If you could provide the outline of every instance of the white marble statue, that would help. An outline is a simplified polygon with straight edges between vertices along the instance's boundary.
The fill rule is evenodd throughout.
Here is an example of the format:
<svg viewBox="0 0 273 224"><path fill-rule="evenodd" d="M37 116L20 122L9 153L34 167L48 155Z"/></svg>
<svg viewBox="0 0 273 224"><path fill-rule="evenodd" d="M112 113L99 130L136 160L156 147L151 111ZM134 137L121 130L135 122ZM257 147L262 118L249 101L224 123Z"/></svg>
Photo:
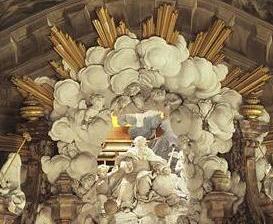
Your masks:
<svg viewBox="0 0 273 224"><path fill-rule="evenodd" d="M26 202L25 194L24 193L21 189L20 184L21 186L21 168L22 164L20 156L14 153L10 153L7 160L2 167L0 173L0 195L8 199L9 202L8 209L11 212L18 215L22 212L25 206Z"/></svg>
<svg viewBox="0 0 273 224"><path fill-rule="evenodd" d="M161 201L165 201L171 205L173 205L179 202L179 198L176 192L175 186L171 184L172 180L171 171L167 161L158 156L147 146L147 142L145 138L141 136L139 136L134 139L134 146L127 151L126 153L122 154L116 158L116 165L118 170L124 173L124 174L119 185L114 193L117 195L117 204L122 209L128 210L133 209L138 201L149 202L154 200ZM168 181L168 185L164 184Z"/></svg>

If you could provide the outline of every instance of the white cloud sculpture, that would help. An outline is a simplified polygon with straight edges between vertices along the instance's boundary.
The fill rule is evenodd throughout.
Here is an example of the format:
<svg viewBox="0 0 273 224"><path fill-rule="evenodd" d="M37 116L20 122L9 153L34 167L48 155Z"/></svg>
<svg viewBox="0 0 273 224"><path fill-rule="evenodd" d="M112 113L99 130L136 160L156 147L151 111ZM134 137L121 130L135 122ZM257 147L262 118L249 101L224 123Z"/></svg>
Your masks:
<svg viewBox="0 0 273 224"><path fill-rule="evenodd" d="M184 166L180 174L186 180L190 197L200 202L205 193L209 191L209 180L216 169L228 174L228 166L226 160L218 156L219 153L226 153L231 149L233 132L235 133L234 120L240 119L239 108L243 98L236 91L221 87L221 82L229 72L225 64L214 65L204 58L197 57L191 58L184 37L180 35L177 44L173 45L167 43L164 39L155 36L142 40L137 39L135 35L131 33L127 36L120 36L115 42L113 49L96 46L89 48L86 53L86 67L82 69L70 79L57 82L54 88L54 109L52 113L53 124L49 134L54 141L58 141L59 154L52 158L46 157L42 158L43 169L48 175L50 182L54 182L60 173L53 169L65 170L73 178L79 179L86 174L83 170L80 161L88 167L87 172L93 167L94 160L100 152L100 145L106 138L111 128L111 112L120 113L126 111L144 111L153 107L160 108L167 114L174 132L178 137L181 150L179 161ZM238 197L244 197L245 187L238 177L238 173L233 175L232 183L242 187L238 189L232 185L233 191L238 193Z"/></svg>

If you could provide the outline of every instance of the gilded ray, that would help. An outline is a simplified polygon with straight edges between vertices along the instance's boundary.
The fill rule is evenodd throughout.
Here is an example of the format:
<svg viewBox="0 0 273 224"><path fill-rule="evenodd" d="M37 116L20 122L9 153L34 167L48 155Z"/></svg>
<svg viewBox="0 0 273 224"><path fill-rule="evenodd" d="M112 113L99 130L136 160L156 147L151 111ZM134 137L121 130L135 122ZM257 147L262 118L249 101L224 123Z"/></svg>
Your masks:
<svg viewBox="0 0 273 224"><path fill-rule="evenodd" d="M175 30L175 27L178 16L178 13L174 6L167 4L163 4L158 8L157 12L156 23L154 21L153 16L142 23L142 37L144 38L148 38L155 35L160 37L164 39L169 43L171 44L175 44L177 42L178 38L179 32Z"/></svg>
<svg viewBox="0 0 273 224"><path fill-rule="evenodd" d="M64 33L55 26L54 25L51 29L51 33L49 37L54 46L54 49L68 65L70 68L76 72L78 72L81 68L85 67L85 57L86 49L84 45L80 43L76 43L76 41L72 39L72 37L67 34Z"/></svg>
<svg viewBox="0 0 273 224"><path fill-rule="evenodd" d="M53 102L54 98L53 93L53 88L46 85L41 86L34 82L31 78L25 77L22 78L12 77L11 81L12 81L14 85L18 88L20 92L22 91L34 97L44 108L51 109L53 108Z"/></svg>
<svg viewBox="0 0 273 224"><path fill-rule="evenodd" d="M129 34L129 30L126 25L122 20L119 24L120 25L116 26L113 16L112 18L109 13L107 8L103 7L102 7L95 11L98 17L99 18L92 21L92 22L99 36L97 41L100 46L107 48L113 48L115 42L118 37L118 36L127 35Z"/></svg>
<svg viewBox="0 0 273 224"><path fill-rule="evenodd" d="M235 90L241 94L241 95L246 96L251 94L254 95L261 95L263 88L265 84L271 77L269 68L262 65L249 72L244 72L240 70L240 69L236 67L232 69L231 70L224 81L222 82L222 86L224 87L228 87Z"/></svg>
<svg viewBox="0 0 273 224"><path fill-rule="evenodd" d="M221 51L224 45L224 43L228 38L232 32L230 28L225 25L224 21L220 20L216 20L207 32L202 32L198 33L196 38L194 41L190 42L189 47L190 54L192 57L196 56L205 58L212 62L212 63L217 64L221 63L224 59L224 55Z"/></svg>

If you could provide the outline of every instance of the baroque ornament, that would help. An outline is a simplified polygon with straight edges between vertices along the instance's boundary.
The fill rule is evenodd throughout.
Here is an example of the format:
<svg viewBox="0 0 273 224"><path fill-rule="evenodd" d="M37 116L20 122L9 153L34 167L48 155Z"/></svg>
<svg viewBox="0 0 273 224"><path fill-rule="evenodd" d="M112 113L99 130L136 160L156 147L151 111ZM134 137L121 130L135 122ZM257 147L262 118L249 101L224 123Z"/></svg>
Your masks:
<svg viewBox="0 0 273 224"><path fill-rule="evenodd" d="M54 184L62 173L66 173L73 181L73 190L84 203L74 223L109 223L113 220L117 223L176 223L184 216L192 223L214 223L206 205L208 197L214 197L210 192L221 191L231 195L233 214L244 199L247 186L238 173L229 171L228 162L220 155L230 151L232 146L232 138L236 128L235 123L243 118L240 112L242 96L247 97L251 93L259 94L263 85L269 77L268 70L262 66L246 76L239 69L233 68L230 72L223 60L224 56L221 51L224 42L232 31L223 21L217 20L208 32L198 34L196 39L188 45L182 34L175 30L175 25L178 14L174 7L165 4L158 9L156 22L151 18L143 23L143 31L141 39L130 31L122 21L117 27L106 8L97 9L98 20L92 21L98 33L98 46L93 46L88 49L54 27L51 28L51 38L55 50L62 58L61 62L50 62L61 79L55 83L42 78L34 81L17 79L12 80L23 92L30 93L46 108L53 108L50 115L52 125L48 135L57 143L59 154L52 157L46 156L41 158L42 168L50 183ZM135 136L134 146L116 158L115 167L110 171L106 165L97 166L97 158L101 150L101 145L107 137L112 127L112 115L120 116L120 122L129 123L139 127L144 127L144 117L157 116L161 113L165 115L157 119L163 119L164 128L172 131L165 134L171 138L171 143L179 147L179 152L172 152L168 161L157 155L148 147L145 137ZM257 158L257 165L262 167L257 174L260 190L273 199L272 167L261 156ZM42 219L43 214L50 221L51 209L44 205L40 205L38 219ZM264 122L269 122L267 113L263 108L255 107ZM178 160L173 171L170 166L173 156ZM252 106L246 107L248 113L243 115L251 115ZM140 133L136 129L131 127L131 132ZM148 128L153 129L152 123Z"/></svg>

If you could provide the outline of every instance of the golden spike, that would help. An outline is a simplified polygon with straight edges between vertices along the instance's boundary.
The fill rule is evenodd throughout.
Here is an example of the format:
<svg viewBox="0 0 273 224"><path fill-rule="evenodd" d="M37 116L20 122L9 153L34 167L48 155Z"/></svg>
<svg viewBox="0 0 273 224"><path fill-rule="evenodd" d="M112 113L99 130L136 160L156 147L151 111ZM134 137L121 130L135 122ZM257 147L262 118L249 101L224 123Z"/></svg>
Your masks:
<svg viewBox="0 0 273 224"><path fill-rule="evenodd" d="M172 35L174 31L175 26L177 18L178 18L178 14L176 10L171 16L169 26L167 32L166 40L167 42L171 42Z"/></svg>
<svg viewBox="0 0 273 224"><path fill-rule="evenodd" d="M47 95L54 100L54 94L53 96L54 90L54 88L48 84L47 83L43 83L42 85L41 83L41 87L42 87L45 92L46 90Z"/></svg>
<svg viewBox="0 0 273 224"><path fill-rule="evenodd" d="M239 84L245 80L247 76L248 78L249 74L250 73L244 73L246 74L241 73L237 78L235 78L228 83L228 87L230 88L234 88Z"/></svg>
<svg viewBox="0 0 273 224"><path fill-rule="evenodd" d="M110 27L109 25L110 21L107 21L107 18L106 14L108 14L108 12L106 8L102 7L101 8L97 10L97 15L101 24L105 37L107 41L109 47L110 46L112 49L114 42L114 37L113 39L112 35L110 31Z"/></svg>
<svg viewBox="0 0 273 224"><path fill-rule="evenodd" d="M231 29L227 28L226 28L223 30L222 31L212 47L210 49L206 55L207 59L210 60L212 59L215 54L216 54L222 49L224 41L228 38L231 32Z"/></svg>
<svg viewBox="0 0 273 224"><path fill-rule="evenodd" d="M160 36L164 39L166 39L167 31L169 23L171 12L173 7L170 5L166 5L165 9L164 7L163 15L162 28Z"/></svg>
<svg viewBox="0 0 273 224"><path fill-rule="evenodd" d="M147 22L148 28L147 26L148 30L148 37L150 37L154 35L155 35L155 27L153 17L151 17Z"/></svg>
<svg viewBox="0 0 273 224"><path fill-rule="evenodd" d="M54 50L66 61L71 68L77 72L78 71L82 68L85 67L85 47L81 44L77 44L69 35L64 33L61 31L55 26L54 25L51 29L50 41L51 40L54 46Z"/></svg>
<svg viewBox="0 0 273 224"><path fill-rule="evenodd" d="M233 80L237 79L239 74L241 73L241 69L239 67L236 67L232 68L230 72L228 74L225 80L222 81L222 86L226 86Z"/></svg>
<svg viewBox="0 0 273 224"><path fill-rule="evenodd" d="M178 39L179 33L178 31L174 31L176 22L178 17L178 12L174 8L174 6L168 4L164 4L157 9L157 14L156 25L154 22L153 17L152 17L148 19L144 22L142 23L142 27L143 33L141 37L146 38L150 37L154 35L158 36L166 40L167 43L174 44L176 43Z"/></svg>
<svg viewBox="0 0 273 224"><path fill-rule="evenodd" d="M98 18L98 20L93 20L92 22L99 36L98 40L98 44L103 47L113 48L116 40L118 36L125 35L129 34L129 31L124 23L121 21L118 27L115 25L114 18L110 16L108 11L106 8L102 7L96 11Z"/></svg>
<svg viewBox="0 0 273 224"><path fill-rule="evenodd" d="M228 79L223 82L224 85L237 91L241 94L245 96L251 94L256 94L258 95L262 93L262 89L266 82L266 81L270 79L271 77L269 74L269 70L268 68L263 66L259 66L252 71L251 72L243 73L240 72L240 69L234 69L234 71L231 71L227 78Z"/></svg>
<svg viewBox="0 0 273 224"><path fill-rule="evenodd" d="M146 23L144 23L142 24L143 30L142 34L143 38L147 38L148 36L147 26Z"/></svg>
<svg viewBox="0 0 273 224"><path fill-rule="evenodd" d="M143 32L142 37L144 38L148 38L154 35L155 35L155 26L154 22L153 17L150 18L146 20L146 21L142 23Z"/></svg>
<svg viewBox="0 0 273 224"><path fill-rule="evenodd" d="M218 37L220 33L224 27L225 25L223 21L219 20L217 20L209 30L207 36L205 41L204 39L204 43L201 49L200 50L199 56L202 57L204 57L207 53L209 49L210 49L212 45Z"/></svg>
<svg viewBox="0 0 273 224"><path fill-rule="evenodd" d="M125 35L129 33L129 31L126 27L125 23L122 21L120 21L118 28L117 26L118 35L120 36Z"/></svg>
<svg viewBox="0 0 273 224"><path fill-rule="evenodd" d="M106 10L106 14L105 14L107 22L109 23L110 32L114 41L115 41L118 36L117 37L117 33L115 25L114 19L115 18L111 17L110 16L107 9Z"/></svg>
<svg viewBox="0 0 273 224"><path fill-rule="evenodd" d="M79 49L81 53L81 54L85 56L86 54L86 48L84 44L80 43L79 43L78 47L79 45ZM84 58L85 58L85 57L84 56Z"/></svg>
<svg viewBox="0 0 273 224"><path fill-rule="evenodd" d="M56 61L52 60L53 61L49 61L49 63L55 71L56 72L59 74L60 78L64 78L65 79L70 78L69 71L65 70L63 65L61 64L63 63L58 64Z"/></svg>
<svg viewBox="0 0 273 224"><path fill-rule="evenodd" d="M204 33L202 32L198 34L195 42L194 43L194 48L192 54L193 57L197 55L199 50L200 50L201 45L202 47L202 42L203 42L207 34L208 33Z"/></svg>
<svg viewBox="0 0 273 224"><path fill-rule="evenodd" d="M223 47L225 41L229 36L231 32L231 29L225 26L225 23L221 20L216 20L212 25L207 32L201 32L197 34L196 39L192 42L190 51L190 55L193 57L196 56L203 57L211 61L212 63L217 64L222 62L224 58L224 55L220 52Z"/></svg>
<svg viewBox="0 0 273 224"><path fill-rule="evenodd" d="M189 53L192 57L193 54L194 46L194 42L190 42L188 47Z"/></svg>
<svg viewBox="0 0 273 224"><path fill-rule="evenodd" d="M157 11L157 20L156 31L156 35L158 36L160 35L161 25L162 21L161 23L162 20L163 8L164 7L160 6Z"/></svg>
<svg viewBox="0 0 273 224"><path fill-rule="evenodd" d="M99 38L97 38L97 41L100 46L105 47L106 47L103 43L103 41Z"/></svg>
<svg viewBox="0 0 273 224"><path fill-rule="evenodd" d="M46 90L43 89L45 88L38 86L39 85L34 82L33 83L28 80L29 81L26 81L22 79L14 77L13 76L11 80L14 85L26 92L32 95L43 105L52 108L53 106L53 100L51 96L50 98L47 94Z"/></svg>
<svg viewBox="0 0 273 224"><path fill-rule="evenodd" d="M43 94L49 98L49 99L54 100L53 92L53 88L51 92L49 92L43 87L38 84L37 84L31 79L27 77L24 77L24 80L27 85L32 86L32 88L39 92L43 93Z"/></svg>
<svg viewBox="0 0 273 224"><path fill-rule="evenodd" d="M173 34L173 37L171 43L173 44L177 43L179 35L180 34L179 31L175 31Z"/></svg>
<svg viewBox="0 0 273 224"><path fill-rule="evenodd" d="M56 45L58 46L54 47L54 50L62 57L65 62L66 60L66 62L72 70L77 71L80 69L76 63L73 59L64 49L61 45Z"/></svg>
<svg viewBox="0 0 273 224"><path fill-rule="evenodd" d="M261 94L263 90L261 88L265 85L265 81L260 82L259 84L245 92L242 94L246 96L246 95L253 94L257 96L257 94L258 96L260 92Z"/></svg>
<svg viewBox="0 0 273 224"><path fill-rule="evenodd" d="M222 63L225 57L226 56L222 53L219 53L216 55L215 56L212 60L212 63L216 65Z"/></svg>
<svg viewBox="0 0 273 224"><path fill-rule="evenodd" d="M93 20L92 22L99 36L100 42L97 44L99 44L103 47L108 47L108 43L103 30L101 23L97 20Z"/></svg>
<svg viewBox="0 0 273 224"><path fill-rule="evenodd" d="M247 92L258 85L259 85L260 82L264 83L268 80L270 79L270 75L269 77L266 73L266 75L264 75L248 85L249 86L246 86L243 88L237 91L241 94L243 94Z"/></svg>
<svg viewBox="0 0 273 224"><path fill-rule="evenodd" d="M246 86L254 81L262 75L264 74L263 67L264 66L260 66L258 67L251 72L249 73L245 73L247 74L243 75L241 79L237 81L234 85L235 88L240 89L244 87L245 86Z"/></svg>

